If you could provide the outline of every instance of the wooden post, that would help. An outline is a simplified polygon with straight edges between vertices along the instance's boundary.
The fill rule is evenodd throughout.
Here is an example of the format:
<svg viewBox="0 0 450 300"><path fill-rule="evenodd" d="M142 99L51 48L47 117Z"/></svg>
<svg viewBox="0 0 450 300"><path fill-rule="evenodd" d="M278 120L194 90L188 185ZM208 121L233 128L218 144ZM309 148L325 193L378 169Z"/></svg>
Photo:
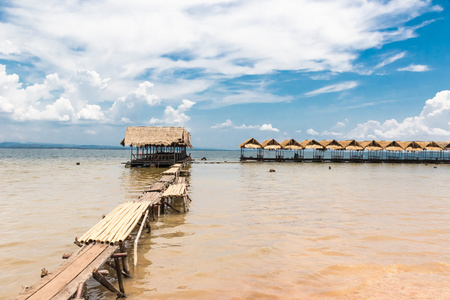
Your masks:
<svg viewBox="0 0 450 300"><path fill-rule="evenodd" d="M122 274L120 266L120 263L119 258L115 257L114 256L115 268L117 275L119 287L120 291L124 294L125 294L123 283Z"/></svg>
<svg viewBox="0 0 450 300"><path fill-rule="evenodd" d="M76 293L75 299L83 299L82 296L83 289L84 287L84 283L82 282L81 281L78 285Z"/></svg>
<svg viewBox="0 0 450 300"><path fill-rule="evenodd" d="M123 270L126 275L124 275L128 278L132 277L131 276L130 271L128 260L129 259L125 256L121 257L122 260ZM126 253L125 242L122 242L120 245L120 250L122 253Z"/></svg>
<svg viewBox="0 0 450 300"><path fill-rule="evenodd" d="M187 212L186 195L184 195L183 198L183 204L184 212Z"/></svg>
<svg viewBox="0 0 450 300"><path fill-rule="evenodd" d="M126 297L124 293L116 289L115 286L110 283L104 276L99 273L97 269L94 269L93 272L93 278L101 284L106 288L112 292L116 293L118 296L119 297L124 298Z"/></svg>

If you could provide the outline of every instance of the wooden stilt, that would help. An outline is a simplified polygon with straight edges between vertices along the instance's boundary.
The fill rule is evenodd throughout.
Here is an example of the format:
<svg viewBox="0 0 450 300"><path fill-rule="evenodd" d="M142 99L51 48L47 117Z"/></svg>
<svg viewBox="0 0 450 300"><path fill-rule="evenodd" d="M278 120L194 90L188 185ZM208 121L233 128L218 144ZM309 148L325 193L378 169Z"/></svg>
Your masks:
<svg viewBox="0 0 450 300"><path fill-rule="evenodd" d="M187 208L186 201L187 203L186 199L186 196L183 196L183 206L184 212L187 212Z"/></svg>
<svg viewBox="0 0 450 300"><path fill-rule="evenodd" d="M104 276L99 273L97 269L94 269L93 272L93 278L101 284L106 288L112 292L117 294L118 297L125 298L125 294L117 289L114 285L109 282Z"/></svg>
<svg viewBox="0 0 450 300"><path fill-rule="evenodd" d="M147 233L150 233L151 231L151 226L150 215L148 215L146 219L146 225L148 230Z"/></svg>
<svg viewBox="0 0 450 300"><path fill-rule="evenodd" d="M155 205L152 205L152 213L153 221L156 221L155 212Z"/></svg>
<svg viewBox="0 0 450 300"><path fill-rule="evenodd" d="M125 256L120 259L122 259L123 271L125 271L121 273L124 273L127 278L129 278L131 277L129 265L128 258ZM120 250L122 253L126 253L125 242L124 242L120 244Z"/></svg>
<svg viewBox="0 0 450 300"><path fill-rule="evenodd" d="M122 271L121 271L119 258L115 257L114 259L116 272L117 274L118 282L120 291L124 294L125 294L123 283L122 275Z"/></svg>
<svg viewBox="0 0 450 300"><path fill-rule="evenodd" d="M81 281L78 285L76 293L75 299L83 299L82 296L84 285L83 281L82 283Z"/></svg>

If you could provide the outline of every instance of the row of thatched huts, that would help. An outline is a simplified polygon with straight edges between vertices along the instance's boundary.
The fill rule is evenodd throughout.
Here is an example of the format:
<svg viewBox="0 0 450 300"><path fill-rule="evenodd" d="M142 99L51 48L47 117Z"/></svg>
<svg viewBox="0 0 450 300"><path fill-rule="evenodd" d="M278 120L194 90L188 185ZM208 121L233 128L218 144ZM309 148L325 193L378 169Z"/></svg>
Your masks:
<svg viewBox="0 0 450 300"><path fill-rule="evenodd" d="M450 161L450 142L394 141L367 141L345 140L341 141L333 140L324 140L320 141L312 140L306 140L299 142L293 139L286 140L280 143L273 139L269 139L260 144L256 139L252 138L247 140L239 146L241 150L241 160L278 161L334 161L338 162L343 161L367 162L376 161L390 162L394 161L411 162L432 162L441 161L446 162ZM250 156L245 156L244 149L251 149L256 150L256 156L251 156L254 151L250 151Z"/></svg>
<svg viewBox="0 0 450 300"><path fill-rule="evenodd" d="M412 141L408 142L404 141L367 141L345 140L341 141L333 140L324 140L320 141L312 140L305 140L299 143L294 139L285 140L281 144L274 139L269 139L260 144L256 139L252 138L239 145L239 148L263 149L268 150L284 149L289 150L314 149L319 150L345 150L360 151L364 150L375 151L383 150L392 151L437 151L450 150L450 142L432 142Z"/></svg>

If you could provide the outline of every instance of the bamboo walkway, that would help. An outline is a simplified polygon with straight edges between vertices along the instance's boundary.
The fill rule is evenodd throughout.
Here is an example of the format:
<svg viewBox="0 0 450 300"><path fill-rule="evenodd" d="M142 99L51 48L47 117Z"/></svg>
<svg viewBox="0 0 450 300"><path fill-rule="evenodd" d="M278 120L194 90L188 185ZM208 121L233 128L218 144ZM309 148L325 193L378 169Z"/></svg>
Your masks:
<svg viewBox="0 0 450 300"><path fill-rule="evenodd" d="M117 207L79 238L75 238L75 244L81 247L73 255L62 255L67 260L51 273L43 269L40 280L34 285L23 290L16 299L55 299L83 299L82 296L85 282L92 277L106 288L120 297L126 297L123 285L123 276L130 277L130 269L128 261L125 241L130 237L133 230L138 227L140 221L140 227L134 241L134 266L137 266L137 247L144 225L150 230L150 216L156 221L156 215L165 214L168 206L176 212L180 212L172 206L174 199L179 198L183 200L184 211L187 212L187 187L185 177L179 177L183 164L176 164L163 173L162 179L152 184L137 201L123 203ZM115 269L119 287L117 288L103 276L109 272L99 269L106 264Z"/></svg>

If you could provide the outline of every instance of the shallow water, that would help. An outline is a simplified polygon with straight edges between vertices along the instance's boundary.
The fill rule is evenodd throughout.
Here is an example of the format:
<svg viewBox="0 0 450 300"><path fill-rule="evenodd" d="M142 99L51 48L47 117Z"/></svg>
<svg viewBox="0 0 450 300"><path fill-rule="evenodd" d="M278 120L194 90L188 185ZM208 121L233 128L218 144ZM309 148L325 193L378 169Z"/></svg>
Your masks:
<svg viewBox="0 0 450 300"><path fill-rule="evenodd" d="M450 299L450 198L449 193L450 165L423 165L287 163L232 163L228 164L191 164L190 195L193 201L187 214L168 214L152 225L152 232L141 237L139 252L139 264L131 280L125 280L125 289L130 299L207 298L226 299L273 298L322 299ZM82 234L97 222L103 213L107 213L123 201L136 199L142 191L159 177L159 169L126 169L120 163L128 158L126 151L106 153L87 151L80 154L58 154L59 149L49 157L48 153L41 159L20 159L16 157L0 159L2 189L0 193L2 267L0 299L18 294L21 285L30 285L37 281L42 267L52 270L61 262L61 254L75 251L77 247L72 244L74 237ZM87 296L91 299L116 299L91 279ZM211 158L215 153L203 152L192 155ZM233 158L239 152L224 155Z"/></svg>

